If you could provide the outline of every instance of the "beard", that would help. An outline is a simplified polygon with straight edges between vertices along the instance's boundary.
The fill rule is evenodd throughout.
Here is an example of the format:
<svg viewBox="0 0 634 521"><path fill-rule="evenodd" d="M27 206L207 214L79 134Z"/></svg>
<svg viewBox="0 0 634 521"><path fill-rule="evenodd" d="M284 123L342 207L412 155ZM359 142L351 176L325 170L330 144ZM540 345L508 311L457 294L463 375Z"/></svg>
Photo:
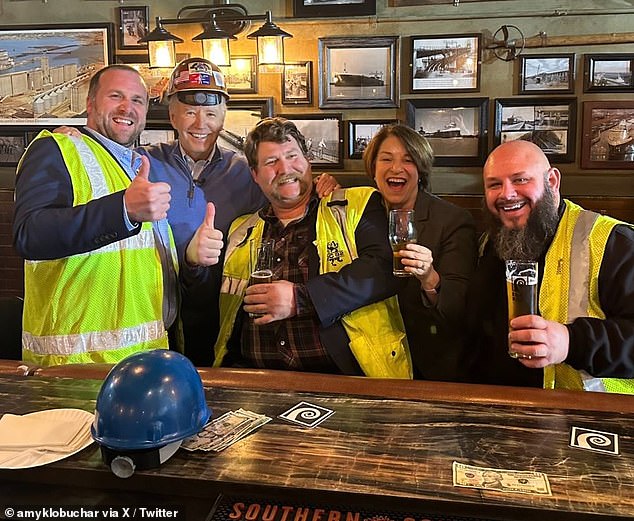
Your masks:
<svg viewBox="0 0 634 521"><path fill-rule="evenodd" d="M508 228L503 225L499 218L487 210L489 236L491 237L498 257L503 260L538 260L546 250L556 232L559 221L558 208L555 202L554 191L546 184L544 193L532 209L525 226L520 228Z"/></svg>

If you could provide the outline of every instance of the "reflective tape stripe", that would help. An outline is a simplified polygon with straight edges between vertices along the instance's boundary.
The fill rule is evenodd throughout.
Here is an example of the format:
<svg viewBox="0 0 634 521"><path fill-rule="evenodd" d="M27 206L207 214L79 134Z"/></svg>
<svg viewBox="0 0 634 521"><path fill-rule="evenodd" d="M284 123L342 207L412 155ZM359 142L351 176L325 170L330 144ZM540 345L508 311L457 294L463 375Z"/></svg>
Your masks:
<svg viewBox="0 0 634 521"><path fill-rule="evenodd" d="M100 198L110 194L103 170L94 153L81 137L71 137L70 140L74 145L80 157L89 179L92 189L94 199Z"/></svg>
<svg viewBox="0 0 634 521"><path fill-rule="evenodd" d="M142 229L137 235L108 244L100 248L84 253L72 255L71 257L77 258L91 256L101 253L110 253L125 250L130 250L155 249L155 241L153 232L151 228L147 229ZM40 263L51 262L51 260L29 260L25 259L25 264L36 264Z"/></svg>
<svg viewBox="0 0 634 521"><path fill-rule="evenodd" d="M589 242L592 229L599 215L596 213L583 210L580 214L576 222L571 243L570 273L568 297L568 308L567 323L571 323L575 319L582 316L587 316L588 312L590 293L590 247Z"/></svg>
<svg viewBox="0 0 634 521"><path fill-rule="evenodd" d="M162 321L158 320L119 330L90 332L81 334L48 336L35 336L25 331L22 335L23 348L39 355L62 355L69 356L75 354L113 350L132 346L159 339L164 335L164 329Z"/></svg>

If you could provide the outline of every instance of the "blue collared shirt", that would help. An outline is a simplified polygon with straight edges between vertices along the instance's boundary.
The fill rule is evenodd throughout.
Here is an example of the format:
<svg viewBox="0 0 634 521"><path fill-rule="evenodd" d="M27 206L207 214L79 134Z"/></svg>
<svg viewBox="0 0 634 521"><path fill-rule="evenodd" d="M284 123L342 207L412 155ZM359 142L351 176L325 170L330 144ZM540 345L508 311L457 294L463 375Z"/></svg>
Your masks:
<svg viewBox="0 0 634 521"><path fill-rule="evenodd" d="M166 329L176 320L179 294L176 271L170 250L170 243L167 219L163 219L152 223L164 275L163 280L164 293L163 306L163 318ZM133 150L107 138L89 127L83 128L104 147L117 161L131 180L136 176L141 164L141 156ZM123 200L123 214L126 225L130 231L140 226L140 223L131 223Z"/></svg>

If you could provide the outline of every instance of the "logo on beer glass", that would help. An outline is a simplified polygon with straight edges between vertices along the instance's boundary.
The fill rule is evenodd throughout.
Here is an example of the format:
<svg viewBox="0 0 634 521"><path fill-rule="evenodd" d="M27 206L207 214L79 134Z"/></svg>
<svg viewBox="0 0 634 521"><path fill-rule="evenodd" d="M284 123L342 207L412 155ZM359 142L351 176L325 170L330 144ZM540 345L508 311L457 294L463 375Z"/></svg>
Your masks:
<svg viewBox="0 0 634 521"><path fill-rule="evenodd" d="M534 261L520 261L508 260L506 263L506 273L509 320L521 315L538 314L538 263Z"/></svg>
<svg viewBox="0 0 634 521"><path fill-rule="evenodd" d="M509 321L519 316L526 315L538 315L538 263L534 261L523 261L505 260L508 309ZM509 349L509 355L514 358L518 357L517 353L513 352Z"/></svg>

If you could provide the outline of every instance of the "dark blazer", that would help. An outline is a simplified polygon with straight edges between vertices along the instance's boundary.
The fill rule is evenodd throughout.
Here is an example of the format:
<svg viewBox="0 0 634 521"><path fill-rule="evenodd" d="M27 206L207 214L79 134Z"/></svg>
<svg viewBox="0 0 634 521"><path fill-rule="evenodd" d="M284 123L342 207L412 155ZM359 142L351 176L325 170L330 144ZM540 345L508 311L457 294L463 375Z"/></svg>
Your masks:
<svg viewBox="0 0 634 521"><path fill-rule="evenodd" d="M420 282L414 277L408 278L398 295L415 369L415 377L433 380L460 381L467 378L468 364L462 364L465 354L460 335L463 324L467 288L477 260L477 238L474 220L469 212L429 193L420 190L415 205L417 243L431 249L435 269L441 277L441 283L436 304L432 305L421 288Z"/></svg>
<svg viewBox="0 0 634 521"><path fill-rule="evenodd" d="M328 352L343 374L359 375L363 374L349 347L349 338L340 319L344 315L363 306L386 299L396 294L398 287L398 282L392 274L392 251L389 243L386 213L379 193L375 191L370 198L355 231L355 243L359 257L338 271L319 275L319 258L316 248L312 248L309 257L309 278L306 287L321 323L320 337ZM311 226L313 233L309 239L311 243L316 239L315 226Z"/></svg>
<svg viewBox="0 0 634 521"><path fill-rule="evenodd" d="M26 259L35 260L55 259L87 252L139 233L140 226L131 231L127 229L124 218L123 190L73 208L73 192L70 176L59 149L51 136L36 141L29 147L17 172L15 191L14 245L18 253Z"/></svg>

